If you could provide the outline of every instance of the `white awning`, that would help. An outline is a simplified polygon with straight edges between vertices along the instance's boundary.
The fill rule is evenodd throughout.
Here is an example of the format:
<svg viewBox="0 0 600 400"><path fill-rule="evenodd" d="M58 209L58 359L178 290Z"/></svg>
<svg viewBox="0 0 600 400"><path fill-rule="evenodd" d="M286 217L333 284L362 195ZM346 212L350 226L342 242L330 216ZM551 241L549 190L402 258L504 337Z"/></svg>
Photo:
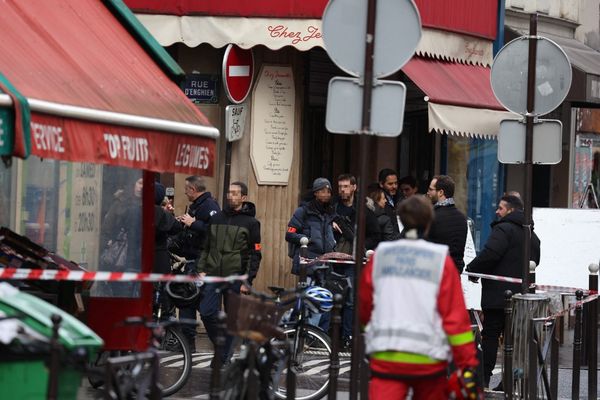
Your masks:
<svg viewBox="0 0 600 400"><path fill-rule="evenodd" d="M498 133L500 122L505 119L519 119L519 115L510 112L487 109L465 107L433 103L429 101L428 106L428 120L429 130L457 136L473 137L489 139L495 139Z"/></svg>
<svg viewBox="0 0 600 400"><path fill-rule="evenodd" d="M262 44L272 50L276 50L286 46L292 46L301 51L306 51L316 46L324 47L321 35L321 19L287 19L231 17L194 16L152 15L148 14L136 14L140 21L163 47L178 43L183 43L190 47L195 47L203 43L207 43L218 49L231 43L246 49Z"/></svg>
<svg viewBox="0 0 600 400"><path fill-rule="evenodd" d="M305 51L315 47L323 47L321 19L290 19L204 16L186 16L143 14L136 14L140 21L162 46L169 46L175 43L183 43L190 47L195 47L205 42L218 49L231 43L247 49L257 45L263 45L274 51L285 46L292 46L301 51ZM493 59L492 42L484 39L434 29L424 28L421 41L416 50L417 55L443 60L475 65L490 66Z"/></svg>

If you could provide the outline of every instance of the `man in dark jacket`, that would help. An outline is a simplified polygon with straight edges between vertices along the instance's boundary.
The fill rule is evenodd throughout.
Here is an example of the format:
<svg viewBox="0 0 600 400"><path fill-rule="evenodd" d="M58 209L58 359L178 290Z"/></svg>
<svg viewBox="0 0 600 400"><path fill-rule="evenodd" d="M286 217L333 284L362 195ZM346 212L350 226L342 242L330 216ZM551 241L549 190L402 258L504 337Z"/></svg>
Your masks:
<svg viewBox="0 0 600 400"><path fill-rule="evenodd" d="M336 215L334 222L334 236L336 240L336 251L352 255L355 253L353 248L355 236L357 214L357 210L356 206L358 199L356 195L357 185L356 178L350 174L342 174L338 176L338 197L334 203L334 207ZM379 226L375 215L371 209L367 207L365 217L365 250L374 250L380 240L380 235Z"/></svg>
<svg viewBox="0 0 600 400"><path fill-rule="evenodd" d="M508 277L523 278L522 274L524 233L523 225L525 221L522 202L518 197L511 195L501 197L496 213L498 220L492 223L492 231L483 249L479 254L467 267L468 272L482 273ZM482 338L484 365L484 381L487 388L495 364L499 338L504 329L504 291L509 290L517 294L521 289L520 284L483 279L482 286L481 306L484 314ZM540 241L536 234L532 232L531 251L531 259L538 265L540 258Z"/></svg>
<svg viewBox="0 0 600 400"><path fill-rule="evenodd" d="M185 194L191 203L184 214L176 218L182 224L183 230L174 237L169 246L169 250L176 255L186 258L188 262L186 269L190 269L194 265L202 250L211 217L221 210L219 205L213 198L210 192L207 191L204 179L198 176L190 176L185 179ZM189 340L192 352L195 352L195 342L196 332L194 328L186 325L181 329ZM181 308L179 314L181 318L190 319L196 319L196 308ZM200 305L200 312L202 315L205 311L204 303L210 303L209 299L204 298Z"/></svg>
<svg viewBox="0 0 600 400"><path fill-rule="evenodd" d="M211 193L206 190L206 186L203 178L198 176L188 176L185 181L185 195L191 203L184 214L176 218L183 224L184 230L174 238L173 243L169 248L172 252L189 260L196 260L201 252L210 218L220 211L220 207L213 197Z"/></svg>
<svg viewBox="0 0 600 400"><path fill-rule="evenodd" d="M454 262L460 274L464 268L464 251L467 234L467 222L464 214L456 208L454 200L455 182L450 176L444 175L438 175L433 178L428 189L427 195L431 200L434 205L434 219L428 235L428 240L435 243L444 244L448 246L450 255Z"/></svg>
<svg viewBox="0 0 600 400"><path fill-rule="evenodd" d="M357 185L356 177L348 173L339 175L337 180L338 188L338 197L334 207L336 214L333 226L334 228L334 236L336 240L336 251L352 255L354 255L354 249L357 215L357 206L358 199L356 195ZM352 339L353 320L354 310L354 294L352 289L354 284L354 266L346 264L342 265L337 265L333 264L333 271L346 276L350 289L342 310L342 346L349 349ZM374 212L370 209L366 207L365 214L365 241L364 245L366 250L374 250L378 243L380 237L379 226ZM360 258L365 252L358 252Z"/></svg>
<svg viewBox="0 0 600 400"><path fill-rule="evenodd" d="M248 274L248 284L252 283L257 274L261 259L261 245L260 222L255 218L256 212L255 205L247 201L248 191L247 185L241 182L230 183L227 199L228 204L226 208L212 217L204 248L197 265L197 270L201 276L224 276ZM220 294L216 292L217 287L212 284L206 284L204 289L201 314L203 322L210 340L215 346L217 334L217 316L223 300L227 306L227 293ZM222 354L222 362L227 362L230 356L232 340L232 336L227 336L224 354ZM232 290L236 292L249 293L251 289L238 283L233 285Z"/></svg>
<svg viewBox="0 0 600 400"><path fill-rule="evenodd" d="M313 180L312 191L314 198L296 209L288 224L285 239L293 248L292 258L293 256L292 273L296 275L300 274L300 240L304 237L308 238L307 257L314 258L336 250L336 241L334 237L334 222L336 215L332 201L332 187L329 180L321 177ZM313 315L309 323L317 325L326 332L329 326L329 313ZM312 275L310 270L307 274Z"/></svg>
<svg viewBox="0 0 600 400"><path fill-rule="evenodd" d="M333 224L336 215L333 205L331 204L332 194L332 189L331 184L327 178L318 178L314 180L312 187L314 198L296 209L288 224L285 240L293 245L293 260L292 273L297 275L300 273L299 264L299 259L300 239L304 237L309 239L307 258L315 258L329 252L335 251L336 242L334 237Z"/></svg>
<svg viewBox="0 0 600 400"><path fill-rule="evenodd" d="M394 234L399 236L401 231L396 211L397 205L401 199L400 193L398 191L398 178L397 174L394 170L387 168L380 170L378 177L379 184L383 191L386 199L384 210L392 222L394 230Z"/></svg>

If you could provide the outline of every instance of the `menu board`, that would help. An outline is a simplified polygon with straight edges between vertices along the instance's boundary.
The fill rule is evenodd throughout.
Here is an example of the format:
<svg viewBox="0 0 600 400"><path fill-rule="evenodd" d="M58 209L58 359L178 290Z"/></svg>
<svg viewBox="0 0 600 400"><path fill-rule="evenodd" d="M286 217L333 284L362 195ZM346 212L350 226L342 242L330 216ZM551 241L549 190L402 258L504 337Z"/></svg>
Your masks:
<svg viewBox="0 0 600 400"><path fill-rule="evenodd" d="M286 66L264 65L261 69L253 96L252 111L251 158L253 167L259 184L264 185L288 185L294 150L295 108L295 90L292 67Z"/></svg>

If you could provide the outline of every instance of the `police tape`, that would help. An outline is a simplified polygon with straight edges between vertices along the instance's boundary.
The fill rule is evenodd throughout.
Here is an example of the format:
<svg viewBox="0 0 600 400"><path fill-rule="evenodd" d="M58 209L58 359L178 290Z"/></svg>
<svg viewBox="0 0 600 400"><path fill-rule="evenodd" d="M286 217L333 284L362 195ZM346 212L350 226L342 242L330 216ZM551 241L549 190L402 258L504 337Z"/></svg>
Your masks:
<svg viewBox="0 0 600 400"><path fill-rule="evenodd" d="M594 294L589 296L582 300L577 301L571 304L566 308L560 311L545 318L545 321L549 321L549 320L558 318L568 313L572 310L577 308L583 306L583 304L596 300L599 296L598 294Z"/></svg>
<svg viewBox="0 0 600 400"><path fill-rule="evenodd" d="M594 294L598 291L591 291L588 289L576 288L572 287L549 285L544 285L533 283L529 286L537 290L549 292L574 293L581 289L584 295ZM484 279L500 281L514 283L522 283L522 279L510 277L495 275L474 273L470 272L462 272L467 276L480 278Z"/></svg>
<svg viewBox="0 0 600 400"><path fill-rule="evenodd" d="M598 292L592 290L579 288L569 287L564 286L544 285L539 285L535 283L531 283L531 287L535 287L537 291L538 290L550 292L558 292L568 294L574 294L581 289L584 295L592 294L596 294Z"/></svg>
<svg viewBox="0 0 600 400"><path fill-rule="evenodd" d="M514 283L522 283L522 279L518 278L508 277L495 275L467 272L463 272L463 274L471 277L475 277L485 279L500 281Z"/></svg>
<svg viewBox="0 0 600 400"><path fill-rule="evenodd" d="M183 282L226 283L227 282L244 281L248 279L248 275L234 275L226 277L207 276L201 277L197 275L184 275L126 272L114 272L102 271L98 272L43 269L5 268L0 268L0 280L40 280L71 281L97 281L120 282L166 282L170 281Z"/></svg>
<svg viewBox="0 0 600 400"><path fill-rule="evenodd" d="M320 258L313 259L303 258L301 257L299 261L300 263L301 264L309 266L320 264L346 264L355 265L356 261L348 259L318 259Z"/></svg>

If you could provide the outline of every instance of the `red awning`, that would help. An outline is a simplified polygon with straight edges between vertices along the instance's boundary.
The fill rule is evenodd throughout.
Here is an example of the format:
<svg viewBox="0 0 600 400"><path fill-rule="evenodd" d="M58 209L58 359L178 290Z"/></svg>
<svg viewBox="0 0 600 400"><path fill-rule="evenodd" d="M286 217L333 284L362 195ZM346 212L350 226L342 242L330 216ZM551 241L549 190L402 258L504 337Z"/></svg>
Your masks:
<svg viewBox="0 0 600 400"><path fill-rule="evenodd" d="M491 69L486 67L426 59L418 57L413 57L401 70L429 97L429 101L437 103L479 108L487 108L501 110L505 110L498 102L493 94L490 82L490 75Z"/></svg>
<svg viewBox="0 0 600 400"><path fill-rule="evenodd" d="M329 0L256 0L243 2L238 0L173 0L167 1L145 0L125 0L126 4L137 13L148 14L158 14L182 16L216 16L293 19L320 19ZM496 35L497 17L497 0L456 0L443 2L438 0L415 0L421 16L423 26L436 29L440 29L494 40Z"/></svg>
<svg viewBox="0 0 600 400"><path fill-rule="evenodd" d="M328 0L258 0L242 2L238 0L173 0L166 2L158 2L154 0L124 0L161 45L169 46L175 43L183 43L192 48L206 42L217 49L232 43L246 49L260 45L276 50L286 46L291 46L303 52L314 47L323 47L321 18ZM497 0L455 0L448 2L436 0L415 0L423 26L423 36L415 53L421 56L488 66L492 63L492 39L496 38Z"/></svg>
<svg viewBox="0 0 600 400"><path fill-rule="evenodd" d="M418 57L414 57L401 69L425 94L428 102L429 120L429 129L441 132L472 136L481 136L488 137L496 135L499 127L499 122L503 119L515 119L515 114L506 112L496 99L491 88L490 77L491 68L479 66L440 61Z"/></svg>
<svg viewBox="0 0 600 400"><path fill-rule="evenodd" d="M8 0L0 3L0 73L28 100L31 111L31 153L40 157L83 162L103 163L157 171L169 171L212 176L214 168L216 128L212 127L205 116L186 97L103 4L96 0L47 0L39 2L24 2L16 0ZM10 104L7 95L0 95L0 105Z"/></svg>

